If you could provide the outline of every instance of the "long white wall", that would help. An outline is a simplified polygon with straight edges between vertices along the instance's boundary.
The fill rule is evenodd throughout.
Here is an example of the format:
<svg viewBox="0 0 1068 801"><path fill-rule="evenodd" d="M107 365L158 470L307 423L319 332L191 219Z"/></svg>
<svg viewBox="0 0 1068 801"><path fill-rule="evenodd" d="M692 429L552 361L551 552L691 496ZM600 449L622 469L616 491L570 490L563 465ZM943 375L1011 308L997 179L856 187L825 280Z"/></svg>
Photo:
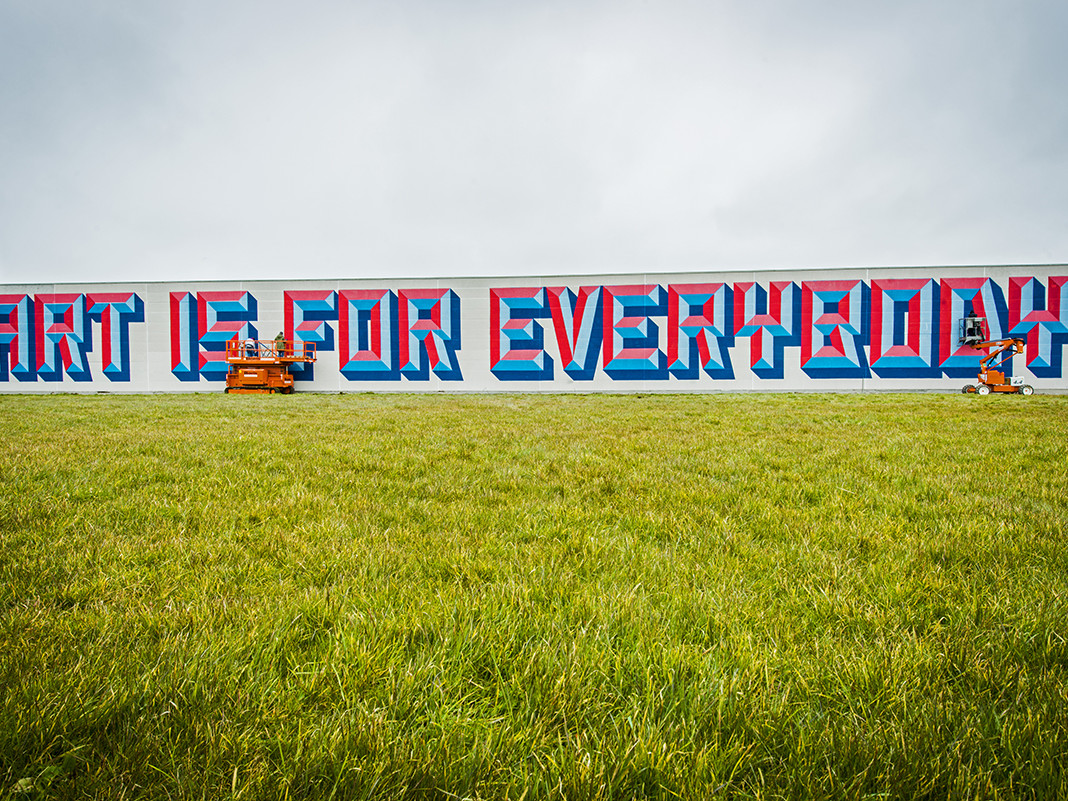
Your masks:
<svg viewBox="0 0 1068 801"><path fill-rule="evenodd" d="M958 322L971 311L987 319L991 338L1017 336L1026 339L1026 353L1016 357L1012 372L1037 389L1065 390L1062 357L1068 337L1068 265L1048 266L824 270L447 279L55 284L0 285L0 392L180 392L221 390L226 367L222 350L231 338L289 339L317 344L318 363L298 376L298 391L652 391L956 389L975 380L980 353L958 344Z"/></svg>

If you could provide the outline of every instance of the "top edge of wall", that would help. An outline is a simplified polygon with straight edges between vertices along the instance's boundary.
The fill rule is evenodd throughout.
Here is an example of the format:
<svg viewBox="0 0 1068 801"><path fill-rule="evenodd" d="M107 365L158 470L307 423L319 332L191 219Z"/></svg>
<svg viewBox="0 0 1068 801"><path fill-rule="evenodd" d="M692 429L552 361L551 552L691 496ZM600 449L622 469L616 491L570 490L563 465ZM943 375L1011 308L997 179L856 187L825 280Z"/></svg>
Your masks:
<svg viewBox="0 0 1068 801"><path fill-rule="evenodd" d="M413 276L384 275L337 277L230 278L121 279L98 279L51 281L46 279L36 280L0 282L0 287L41 286L80 286L90 284L150 285L279 283L404 282L479 281L483 282L510 281L532 278L542 279L573 278L594 282L598 279L613 277L696 276L724 273L774 273L870 271L1020 270L1068 268L1068 262L1038 263L927 265L853 265L769 267L720 267L704 269L657 270L584 273L527 273L487 275Z"/></svg>

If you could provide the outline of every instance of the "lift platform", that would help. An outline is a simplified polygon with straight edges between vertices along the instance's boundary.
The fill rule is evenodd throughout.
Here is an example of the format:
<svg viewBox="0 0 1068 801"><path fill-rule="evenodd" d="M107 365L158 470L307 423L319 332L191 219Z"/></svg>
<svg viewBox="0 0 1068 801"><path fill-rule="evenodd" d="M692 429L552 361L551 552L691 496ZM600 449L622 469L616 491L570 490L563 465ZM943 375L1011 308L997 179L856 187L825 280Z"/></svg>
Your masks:
<svg viewBox="0 0 1068 801"><path fill-rule="evenodd" d="M290 365L301 363L314 363L316 359L315 344L282 339L266 340L234 340L227 342L226 359L228 366L225 393L272 393L276 392L288 394L294 391L294 379L289 370Z"/></svg>

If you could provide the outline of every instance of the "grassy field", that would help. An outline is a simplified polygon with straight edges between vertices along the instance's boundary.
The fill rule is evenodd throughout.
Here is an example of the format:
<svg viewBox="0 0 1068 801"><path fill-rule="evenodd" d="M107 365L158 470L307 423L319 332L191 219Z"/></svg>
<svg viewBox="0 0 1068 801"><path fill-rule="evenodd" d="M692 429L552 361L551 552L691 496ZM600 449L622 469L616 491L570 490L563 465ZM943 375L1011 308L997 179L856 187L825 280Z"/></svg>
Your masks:
<svg viewBox="0 0 1068 801"><path fill-rule="evenodd" d="M1068 397L968 397L957 395L481 396L0 396L0 798L567 798L1047 798L1068 796Z"/></svg>

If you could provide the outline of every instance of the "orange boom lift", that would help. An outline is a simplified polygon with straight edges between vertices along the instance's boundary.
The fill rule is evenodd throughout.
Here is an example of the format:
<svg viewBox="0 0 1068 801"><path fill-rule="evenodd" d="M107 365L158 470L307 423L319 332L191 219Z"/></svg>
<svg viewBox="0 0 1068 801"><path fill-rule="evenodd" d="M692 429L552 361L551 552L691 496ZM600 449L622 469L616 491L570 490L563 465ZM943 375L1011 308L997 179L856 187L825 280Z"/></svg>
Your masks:
<svg viewBox="0 0 1068 801"><path fill-rule="evenodd" d="M988 395L992 392L1032 395L1034 391L1032 386L1024 384L1022 377L1010 377L1006 380L1006 372L1011 372L1011 361L1013 356L1024 352L1024 339L1010 338L993 340L989 339L985 318L970 314L960 321L960 331L959 342L978 350L987 350L986 355L981 358L977 385L966 385L961 389L964 394L974 393L983 396Z"/></svg>
<svg viewBox="0 0 1068 801"><path fill-rule="evenodd" d="M235 340L227 341L226 358L228 365L225 393L267 393L278 392L288 394L294 391L294 380L289 371L289 366L295 363L312 363L316 361L315 344L282 339L268 340Z"/></svg>

